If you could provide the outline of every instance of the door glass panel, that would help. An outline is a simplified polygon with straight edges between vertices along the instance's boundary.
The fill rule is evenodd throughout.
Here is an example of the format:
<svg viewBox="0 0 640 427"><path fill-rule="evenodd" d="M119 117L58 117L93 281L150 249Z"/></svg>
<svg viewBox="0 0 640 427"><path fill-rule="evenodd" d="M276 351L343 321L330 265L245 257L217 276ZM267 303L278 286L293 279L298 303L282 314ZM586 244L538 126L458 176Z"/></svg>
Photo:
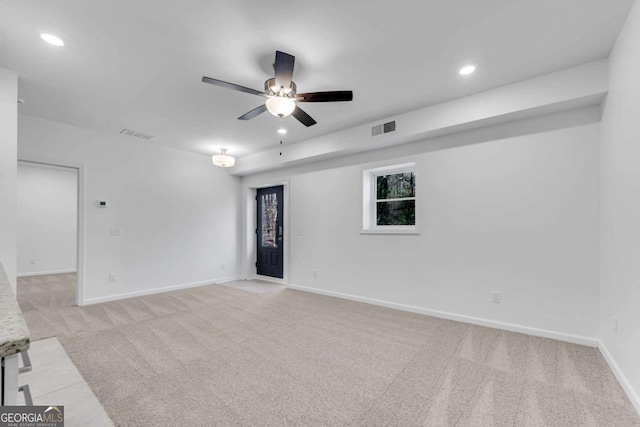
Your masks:
<svg viewBox="0 0 640 427"><path fill-rule="evenodd" d="M262 238L262 247L269 248L278 248L277 239L278 202L276 193L271 193L269 194L263 194L261 198L262 208L262 228L261 232Z"/></svg>

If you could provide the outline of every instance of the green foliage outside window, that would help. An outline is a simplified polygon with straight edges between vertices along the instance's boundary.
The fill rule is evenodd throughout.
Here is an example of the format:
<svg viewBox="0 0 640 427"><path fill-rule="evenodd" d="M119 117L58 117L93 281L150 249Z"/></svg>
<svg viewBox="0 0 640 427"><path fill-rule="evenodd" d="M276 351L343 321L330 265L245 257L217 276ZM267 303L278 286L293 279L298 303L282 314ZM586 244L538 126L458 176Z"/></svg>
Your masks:
<svg viewBox="0 0 640 427"><path fill-rule="evenodd" d="M376 177L376 225L415 225L415 172L403 172L386 175L380 175Z"/></svg>

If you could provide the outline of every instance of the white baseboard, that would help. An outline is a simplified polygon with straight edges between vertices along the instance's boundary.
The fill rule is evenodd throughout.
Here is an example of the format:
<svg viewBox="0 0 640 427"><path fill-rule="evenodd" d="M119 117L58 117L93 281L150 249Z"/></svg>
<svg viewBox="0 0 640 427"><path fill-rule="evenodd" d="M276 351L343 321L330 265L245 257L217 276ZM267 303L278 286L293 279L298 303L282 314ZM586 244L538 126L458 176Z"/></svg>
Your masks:
<svg viewBox="0 0 640 427"><path fill-rule="evenodd" d="M640 416L640 395L636 391L610 352L602 340L598 340L598 348L619 382Z"/></svg>
<svg viewBox="0 0 640 427"><path fill-rule="evenodd" d="M141 296L167 292L172 291L190 288L214 284L218 284L241 279L241 276L231 276L227 277L219 278L205 281L187 283L158 288L111 295L101 297L89 298L83 300L80 305L83 306L119 300Z"/></svg>
<svg viewBox="0 0 640 427"><path fill-rule="evenodd" d="M19 273L15 276L20 277L24 277L37 276L48 275L63 274L72 273L76 273L76 269L70 269L68 270L44 271L35 272Z"/></svg>
<svg viewBox="0 0 640 427"><path fill-rule="evenodd" d="M288 285L288 288L308 292L376 305L440 318L457 321L519 333L535 336L549 338L591 347L598 347L599 341L597 338L583 336L548 330L508 323L447 312L402 304L347 294L343 293L296 285Z"/></svg>

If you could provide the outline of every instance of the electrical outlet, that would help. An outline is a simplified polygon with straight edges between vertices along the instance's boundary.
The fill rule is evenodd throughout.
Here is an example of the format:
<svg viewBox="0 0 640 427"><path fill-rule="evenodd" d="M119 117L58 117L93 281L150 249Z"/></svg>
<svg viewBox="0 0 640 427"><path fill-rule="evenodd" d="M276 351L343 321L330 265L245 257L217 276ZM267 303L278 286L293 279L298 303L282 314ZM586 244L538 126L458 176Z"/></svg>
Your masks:
<svg viewBox="0 0 640 427"><path fill-rule="evenodd" d="M613 331L616 333L618 333L619 327L619 318L618 316L614 316L613 319Z"/></svg>
<svg viewBox="0 0 640 427"><path fill-rule="evenodd" d="M36 264L36 260L37 259L33 258L30 260L30 264Z"/></svg>
<svg viewBox="0 0 640 427"><path fill-rule="evenodd" d="M313 269L312 272L312 277L317 277L318 275L318 273L316 269Z"/></svg>
<svg viewBox="0 0 640 427"><path fill-rule="evenodd" d="M110 234L110 236L121 236L121 227L117 226L111 226L109 230Z"/></svg>
<svg viewBox="0 0 640 427"><path fill-rule="evenodd" d="M303 234L303 229L301 228L297 228L296 231L296 235L298 236L302 236Z"/></svg>
<svg viewBox="0 0 640 427"><path fill-rule="evenodd" d="M225 269L225 264L223 263L220 264L220 269L223 270Z"/></svg>
<svg viewBox="0 0 640 427"><path fill-rule="evenodd" d="M109 274L109 281L110 283L114 283L117 282L117 278L116 275L111 274L110 276Z"/></svg>
<svg viewBox="0 0 640 427"><path fill-rule="evenodd" d="M501 303L501 295L500 291L492 291L492 303Z"/></svg>

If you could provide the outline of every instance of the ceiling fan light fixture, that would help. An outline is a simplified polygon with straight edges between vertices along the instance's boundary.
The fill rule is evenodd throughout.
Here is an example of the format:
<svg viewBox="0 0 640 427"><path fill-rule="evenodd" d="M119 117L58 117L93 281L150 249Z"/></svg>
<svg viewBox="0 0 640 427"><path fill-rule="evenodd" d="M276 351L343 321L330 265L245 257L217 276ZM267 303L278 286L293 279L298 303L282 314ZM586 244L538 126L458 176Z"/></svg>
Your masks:
<svg viewBox="0 0 640 427"><path fill-rule="evenodd" d="M266 98L266 102L237 118L241 120L250 120L267 111L278 118L286 117L291 115L304 126L309 127L317 123L313 118L297 105L297 102L341 102L353 100L353 91L333 91L313 92L298 94L296 84L292 79L295 60L295 56L277 50L274 65L275 76L266 80L264 84L264 91L261 91L235 84L205 76L202 77L202 82L213 85Z"/></svg>
<svg viewBox="0 0 640 427"><path fill-rule="evenodd" d="M266 106L268 111L275 116L280 117L286 117L292 114L296 107L296 104L294 100L290 98L279 96L273 96L268 98L266 102Z"/></svg>
<svg viewBox="0 0 640 427"><path fill-rule="evenodd" d="M231 156L226 154L228 149L222 147L220 150L220 154L212 156L212 162L215 166L224 167L233 167L235 164L235 158Z"/></svg>

